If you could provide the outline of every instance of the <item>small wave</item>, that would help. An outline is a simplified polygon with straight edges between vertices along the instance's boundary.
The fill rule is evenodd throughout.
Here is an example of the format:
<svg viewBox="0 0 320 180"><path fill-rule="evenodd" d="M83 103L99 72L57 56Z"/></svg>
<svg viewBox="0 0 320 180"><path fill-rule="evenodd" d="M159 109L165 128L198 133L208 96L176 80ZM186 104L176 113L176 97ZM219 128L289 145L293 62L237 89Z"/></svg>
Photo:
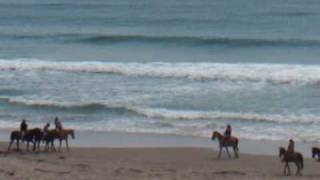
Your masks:
<svg viewBox="0 0 320 180"><path fill-rule="evenodd" d="M313 40L291 39L266 39L248 38L214 37L203 37L181 36L159 36L137 35L94 35L92 36L85 36L79 37L76 41L88 43L99 43L99 44L103 43L126 42L132 42L155 43L165 43L170 44L191 45L195 45L200 46L198 45L213 46L232 46L247 47L254 46L252 47L261 46L320 46L320 41Z"/></svg>
<svg viewBox="0 0 320 180"><path fill-rule="evenodd" d="M213 46L246 47L269 47L267 46L276 47L320 47L320 40L314 39L305 39L283 38L254 38L232 37L197 36L169 35L161 35L157 36L155 35L133 34L98 34L64 33L59 33L55 34L51 33L52 34L0 34L0 37L5 38L17 39L44 40L62 41L65 43L79 43L100 45L113 43L130 42L144 43L163 44L185 45L188 46Z"/></svg>
<svg viewBox="0 0 320 180"><path fill-rule="evenodd" d="M28 100L20 98L10 98L2 97L1 99L11 103L19 104L27 106L37 107L66 109L93 110L109 111L123 113L130 113L149 118L165 119L172 120L232 120L247 121L262 122L285 123L297 123L310 124L314 123L316 124L320 123L320 116L314 115L302 115L290 114L286 115L276 114L267 114L245 113L226 112L214 111L194 111L176 110L172 110L156 108L149 108L130 106L132 105L115 104L103 102L74 103L66 102L60 102L44 100Z"/></svg>
<svg viewBox="0 0 320 180"><path fill-rule="evenodd" d="M0 70L7 71L57 71L74 72L97 73L116 74L128 76L141 76L163 78L184 78L196 80L210 80L233 81L244 81L263 82L277 84L305 84L318 85L320 82L320 66L316 65L299 65L277 64L237 64L215 63L128 63L94 62L89 61L79 62L70 62L66 61L62 62L44 61L32 59L24 59L8 60L0 59Z"/></svg>
<svg viewBox="0 0 320 180"><path fill-rule="evenodd" d="M266 15L278 16L291 17L295 18L296 17L314 16L316 16L320 14L316 12L304 11L296 11L294 12L273 12L263 13L264 17Z"/></svg>
<svg viewBox="0 0 320 180"><path fill-rule="evenodd" d="M135 109L134 111L139 114L151 118L175 119L178 120L231 120L250 121L263 122L286 123L306 123L304 124L320 123L320 116L314 115L299 115L291 114L293 115L267 114L245 113L223 112L218 112L196 111L176 111L164 109Z"/></svg>
<svg viewBox="0 0 320 180"><path fill-rule="evenodd" d="M82 110L80 111L86 110L103 111L107 109L107 110L115 112L124 113L130 111L130 109L124 106L119 105L115 104L108 104L96 102L73 102L75 103L59 101L45 100L32 100L16 97L8 97L2 96L0 99L9 103L21 105L26 106L36 107L45 108L52 108L68 110Z"/></svg>

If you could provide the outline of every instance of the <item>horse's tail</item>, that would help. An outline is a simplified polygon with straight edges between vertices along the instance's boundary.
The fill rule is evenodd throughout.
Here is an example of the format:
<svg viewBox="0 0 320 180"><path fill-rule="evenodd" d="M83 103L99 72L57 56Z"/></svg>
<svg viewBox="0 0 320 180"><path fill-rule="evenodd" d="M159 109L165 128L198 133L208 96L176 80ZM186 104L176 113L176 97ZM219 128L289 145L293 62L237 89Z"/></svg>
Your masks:
<svg viewBox="0 0 320 180"><path fill-rule="evenodd" d="M303 169L304 168L303 155L299 153L298 156L299 162L300 160L301 169Z"/></svg>

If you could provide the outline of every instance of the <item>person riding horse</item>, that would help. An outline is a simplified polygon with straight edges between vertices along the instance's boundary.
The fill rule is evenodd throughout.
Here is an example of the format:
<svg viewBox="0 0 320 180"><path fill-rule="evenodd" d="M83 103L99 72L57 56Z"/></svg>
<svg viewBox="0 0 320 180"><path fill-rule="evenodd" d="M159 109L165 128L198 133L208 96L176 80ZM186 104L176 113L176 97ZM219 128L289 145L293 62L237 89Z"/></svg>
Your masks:
<svg viewBox="0 0 320 180"><path fill-rule="evenodd" d="M61 131L63 129L61 121L57 118L59 117L56 117L54 122L55 124L55 126L57 131Z"/></svg>
<svg viewBox="0 0 320 180"><path fill-rule="evenodd" d="M297 168L296 174L298 175L302 174L299 172L303 169L304 165L303 160L303 156L301 153L297 152L295 152L295 142L291 139L290 138L287 150L284 149L286 148L280 147L279 152L279 157L281 158L281 162L284 162L285 164L283 172L285 175L289 175L291 174L290 169L289 162L293 162L296 164Z"/></svg>
<svg viewBox="0 0 320 180"><path fill-rule="evenodd" d="M48 123L44 126L43 131L44 138L46 136L50 126L50 123Z"/></svg>
<svg viewBox="0 0 320 180"><path fill-rule="evenodd" d="M224 143L225 143L230 139L232 132L232 130L231 125L228 124L225 130L224 135Z"/></svg>
<svg viewBox="0 0 320 180"><path fill-rule="evenodd" d="M25 119L23 119L20 125L20 130L22 143L24 140L24 139L28 126Z"/></svg>
<svg viewBox="0 0 320 180"><path fill-rule="evenodd" d="M293 155L295 151L294 146L295 148L295 142L291 139L290 138L288 146L287 153Z"/></svg>

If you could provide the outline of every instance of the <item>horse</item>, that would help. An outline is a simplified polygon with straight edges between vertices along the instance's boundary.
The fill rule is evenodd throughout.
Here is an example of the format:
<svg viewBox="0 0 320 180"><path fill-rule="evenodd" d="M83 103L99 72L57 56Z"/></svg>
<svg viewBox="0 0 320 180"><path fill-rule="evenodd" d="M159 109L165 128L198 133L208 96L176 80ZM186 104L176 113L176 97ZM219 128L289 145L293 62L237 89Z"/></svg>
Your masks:
<svg viewBox="0 0 320 180"><path fill-rule="evenodd" d="M24 135L24 137L22 137L22 135L21 131L12 131L10 135L10 142L8 147L8 151L12 150L11 149L12 144L13 144L15 140L16 142L17 151L20 151L20 149L19 145L21 140L23 140L27 142L27 150L29 153L29 143L31 142L33 145L33 150L34 152L37 148L39 152L40 150L40 143L43 136L43 133L41 129L39 128L32 128L34 129L27 130Z"/></svg>
<svg viewBox="0 0 320 180"><path fill-rule="evenodd" d="M288 175L289 176L291 174L289 164L289 162L294 162L296 164L297 168L296 175L301 175L301 172L299 172L303 169L304 165L303 160L303 155L300 153L299 152L289 153L284 149L286 148L280 147L279 150L279 157L282 158L282 162L285 162L284 172L283 170L284 175ZM288 168L288 172L286 171Z"/></svg>
<svg viewBox="0 0 320 180"><path fill-rule="evenodd" d="M46 149L47 151L49 147L49 143L51 143L51 150L54 151L55 151L54 142L55 139L58 139L60 144L59 145L59 151L61 151L62 143L62 142L64 139L66 143L66 147L68 151L70 151L68 141L68 137L70 134L73 140L75 138L75 134L73 129L62 129L60 130L48 130L44 138L44 140L46 144Z"/></svg>
<svg viewBox="0 0 320 180"><path fill-rule="evenodd" d="M213 131L211 139L214 140L216 139L214 138L218 138L219 144L219 151L218 158L222 157L221 156L222 149L225 148L229 158L231 158L231 156L229 152L228 147L232 147L234 152L234 157L237 158L240 156L238 154L239 150L238 146L239 142L238 138L234 137L231 136L230 138L226 139L225 138L223 135L216 131Z"/></svg>
<svg viewBox="0 0 320 180"><path fill-rule="evenodd" d="M43 140L44 143L45 141L45 151L48 151L49 147L49 142L51 145L51 151L56 151L54 144L54 140L59 138L59 136L56 130L55 129L53 130L48 130L45 132L42 140Z"/></svg>
<svg viewBox="0 0 320 180"><path fill-rule="evenodd" d="M316 147L312 147L312 158L316 158L317 155L318 157L318 161L320 161L320 148Z"/></svg>
<svg viewBox="0 0 320 180"><path fill-rule="evenodd" d="M75 134L73 129L61 129L59 132L59 140L60 144L59 147L59 151L61 151L62 141L65 140L67 151L71 151L69 149L68 140L68 136L71 135L72 139L75 139Z"/></svg>

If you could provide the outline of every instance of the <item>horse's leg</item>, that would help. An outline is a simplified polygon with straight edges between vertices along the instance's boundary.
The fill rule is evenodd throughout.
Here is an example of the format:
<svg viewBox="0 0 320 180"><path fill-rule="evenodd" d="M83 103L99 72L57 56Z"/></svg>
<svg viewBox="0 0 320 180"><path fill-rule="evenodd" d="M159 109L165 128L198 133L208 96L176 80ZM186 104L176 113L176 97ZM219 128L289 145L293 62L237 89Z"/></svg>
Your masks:
<svg viewBox="0 0 320 180"><path fill-rule="evenodd" d="M283 174L286 175L287 175L287 171L288 163L286 162L284 167Z"/></svg>
<svg viewBox="0 0 320 180"><path fill-rule="evenodd" d="M36 141L33 141L35 142L31 142L33 143L33 147L32 151L35 152L36 148Z"/></svg>
<svg viewBox="0 0 320 180"><path fill-rule="evenodd" d="M16 143L17 151L19 152L20 151L20 147L19 146L20 140L18 139L17 138Z"/></svg>
<svg viewBox="0 0 320 180"><path fill-rule="evenodd" d="M235 158L239 158L238 157L237 147L235 146L233 146L234 156Z"/></svg>
<svg viewBox="0 0 320 180"><path fill-rule="evenodd" d="M300 174L300 167L299 162L295 162L295 164L297 168L296 172L296 176Z"/></svg>
<svg viewBox="0 0 320 180"><path fill-rule="evenodd" d="M39 140L37 144L38 151L40 152L41 151L40 146L41 140Z"/></svg>
<svg viewBox="0 0 320 180"><path fill-rule="evenodd" d="M220 146L219 149L218 158L222 157L221 156L222 146Z"/></svg>
<svg viewBox="0 0 320 180"><path fill-rule="evenodd" d="M12 150L11 149L12 143L13 145L14 140L11 140L8 147L8 151Z"/></svg>
<svg viewBox="0 0 320 180"><path fill-rule="evenodd" d="M288 176L292 175L291 174L291 172L290 167L288 162L287 164L288 172Z"/></svg>
<svg viewBox="0 0 320 180"><path fill-rule="evenodd" d="M45 146L44 150L47 152L49 148L49 141L45 141Z"/></svg>
<svg viewBox="0 0 320 180"><path fill-rule="evenodd" d="M60 139L59 142L59 152L61 152L62 143L62 139Z"/></svg>
<svg viewBox="0 0 320 180"><path fill-rule="evenodd" d="M231 155L230 154L227 146L225 146L225 148L229 158L231 158Z"/></svg>
<svg viewBox="0 0 320 180"><path fill-rule="evenodd" d="M56 151L54 144L54 140L52 140L51 143L51 151Z"/></svg>
<svg viewBox="0 0 320 180"><path fill-rule="evenodd" d="M27 141L27 152L29 152L29 141Z"/></svg>
<svg viewBox="0 0 320 180"><path fill-rule="evenodd" d="M50 141L46 141L46 151L49 151L50 143Z"/></svg>
<svg viewBox="0 0 320 180"><path fill-rule="evenodd" d="M66 146L68 153L70 151L69 148L68 142L68 138L66 138L65 142L66 140Z"/></svg>

